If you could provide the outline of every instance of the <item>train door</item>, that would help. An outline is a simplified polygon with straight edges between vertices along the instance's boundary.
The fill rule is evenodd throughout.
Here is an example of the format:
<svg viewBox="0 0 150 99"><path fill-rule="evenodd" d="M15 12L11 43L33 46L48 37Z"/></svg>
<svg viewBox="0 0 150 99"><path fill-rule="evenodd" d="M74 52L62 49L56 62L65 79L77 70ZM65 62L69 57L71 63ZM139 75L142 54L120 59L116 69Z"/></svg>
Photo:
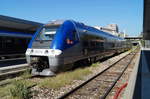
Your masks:
<svg viewBox="0 0 150 99"><path fill-rule="evenodd" d="M66 37L64 41L65 45L65 50L64 51L65 55L64 53L65 60L68 60L66 61L71 63L74 62L78 60L81 54L80 52L81 52L79 41L79 39L76 31L75 30L73 31L68 32L68 35L67 33Z"/></svg>
<svg viewBox="0 0 150 99"><path fill-rule="evenodd" d="M90 51L90 49L91 43L90 45L91 42L90 35L88 35L84 34L84 35L81 42L82 44L81 43L82 49L82 54L85 55L89 55Z"/></svg>

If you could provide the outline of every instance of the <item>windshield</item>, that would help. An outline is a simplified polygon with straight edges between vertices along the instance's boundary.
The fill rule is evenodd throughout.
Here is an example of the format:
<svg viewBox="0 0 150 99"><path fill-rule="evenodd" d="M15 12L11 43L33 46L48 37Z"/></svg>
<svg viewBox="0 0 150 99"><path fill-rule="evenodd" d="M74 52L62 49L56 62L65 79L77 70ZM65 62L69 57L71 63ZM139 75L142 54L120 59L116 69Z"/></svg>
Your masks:
<svg viewBox="0 0 150 99"><path fill-rule="evenodd" d="M50 26L48 27L43 27L43 28L37 37L36 40L53 40L55 34L59 26L55 27Z"/></svg>

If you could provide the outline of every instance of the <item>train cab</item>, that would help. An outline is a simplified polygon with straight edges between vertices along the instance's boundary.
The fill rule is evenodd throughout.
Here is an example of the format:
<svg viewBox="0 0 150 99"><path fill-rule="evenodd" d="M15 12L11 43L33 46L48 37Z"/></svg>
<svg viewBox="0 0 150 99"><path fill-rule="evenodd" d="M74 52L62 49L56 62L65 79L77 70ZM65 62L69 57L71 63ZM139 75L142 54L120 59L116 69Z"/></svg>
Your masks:
<svg viewBox="0 0 150 99"><path fill-rule="evenodd" d="M32 39L26 52L27 62L31 65L33 69L32 73L36 75L51 75L53 73L50 71L56 72L61 65L68 64L63 62L65 61L63 60L68 59L66 60L71 59L67 57L72 57L74 53L71 54L70 51L72 51L72 50L72 47L76 45L79 41L78 35L74 25L71 21L65 21L65 22L57 24L58 23L51 23L47 24L42 27L37 31ZM69 50L67 49L71 49L71 50ZM40 71L40 74L39 73Z"/></svg>

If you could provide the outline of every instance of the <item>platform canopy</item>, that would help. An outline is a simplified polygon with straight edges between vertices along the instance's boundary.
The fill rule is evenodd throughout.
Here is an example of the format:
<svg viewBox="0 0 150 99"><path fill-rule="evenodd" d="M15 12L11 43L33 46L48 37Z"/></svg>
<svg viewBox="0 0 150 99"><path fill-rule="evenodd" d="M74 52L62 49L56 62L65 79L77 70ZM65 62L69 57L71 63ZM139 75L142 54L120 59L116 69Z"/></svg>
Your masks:
<svg viewBox="0 0 150 99"><path fill-rule="evenodd" d="M18 32L23 32L34 33L38 27L39 27L43 24L41 23L35 22L22 19L15 18L7 16L1 15L0 16L0 30L14 31L15 33L15 31Z"/></svg>
<svg viewBox="0 0 150 99"><path fill-rule="evenodd" d="M125 39L135 40L139 40L143 38L144 37L138 36L140 37L129 36L131 37L125 37Z"/></svg>

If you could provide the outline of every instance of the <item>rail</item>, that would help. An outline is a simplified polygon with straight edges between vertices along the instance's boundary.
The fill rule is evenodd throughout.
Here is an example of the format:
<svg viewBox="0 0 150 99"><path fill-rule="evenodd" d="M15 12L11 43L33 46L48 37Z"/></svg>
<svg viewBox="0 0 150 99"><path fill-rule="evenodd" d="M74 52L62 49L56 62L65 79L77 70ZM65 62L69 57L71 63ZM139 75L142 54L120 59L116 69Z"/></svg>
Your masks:
<svg viewBox="0 0 150 99"><path fill-rule="evenodd" d="M16 75L22 72L23 72L28 69L29 65L28 67L28 64L22 64L13 66L4 67L0 68L0 81L8 78L9 77L13 77L13 75Z"/></svg>
<svg viewBox="0 0 150 99"><path fill-rule="evenodd" d="M69 97L70 96L78 90L93 80L104 73L105 72L111 68L119 62L126 57L131 54L132 52L133 54L133 55L132 59L130 61L125 67L121 74L119 76L113 83L111 86L111 87L108 88L105 94L101 95L103 96L99 98L105 99L107 95L108 95L111 90L115 85L120 78L123 74L125 70L126 70L128 66L131 62L133 58L135 55L135 53L133 53L133 52L137 49L134 49L133 51L129 53L125 56L118 60L118 61L111 65L107 68L94 76L89 79L78 86L67 93L66 93L60 97L59 98L59 99L63 99Z"/></svg>

